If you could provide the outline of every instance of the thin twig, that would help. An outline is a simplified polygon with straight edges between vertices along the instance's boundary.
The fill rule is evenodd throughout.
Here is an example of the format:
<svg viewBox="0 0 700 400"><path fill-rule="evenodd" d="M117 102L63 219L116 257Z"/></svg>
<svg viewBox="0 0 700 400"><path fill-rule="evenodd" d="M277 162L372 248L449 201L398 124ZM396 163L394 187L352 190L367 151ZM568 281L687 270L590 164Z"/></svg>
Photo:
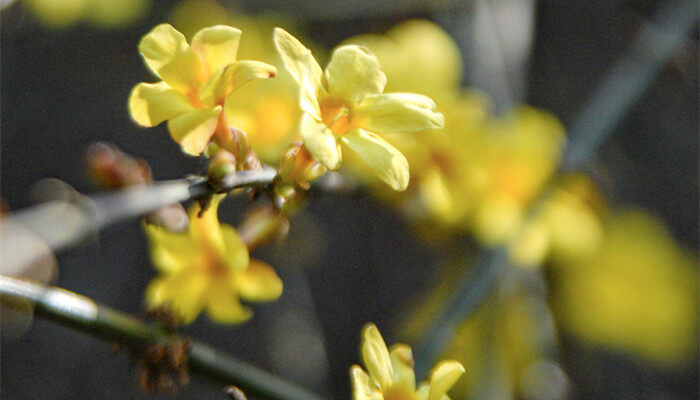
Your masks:
<svg viewBox="0 0 700 400"><path fill-rule="evenodd" d="M155 325L148 325L128 315L97 303L86 297L59 288L42 286L31 282L7 277L0 275L0 299L4 305L11 306L29 302L34 305L36 315L104 340L113 341L137 350L153 344L166 344L183 339ZM278 400L323 400L319 396L257 368L240 361L221 351L202 343L194 341L188 346L188 366L191 371L220 382L224 385L235 385L250 395L263 399Z"/></svg>
<svg viewBox="0 0 700 400"><path fill-rule="evenodd" d="M0 226L0 248L3 252L3 270L20 271L34 263L46 253L41 250L47 247L55 253L75 246L94 236L98 232L108 226L121 221L148 214L168 205L202 197L215 193L227 192L240 187L265 187L273 181L277 171L269 168L259 171L238 171L226 177L217 187L213 187L205 177L198 177L160 182L144 186L136 186L116 191L81 197L79 202L54 201L14 212L4 217ZM41 242L46 246L36 246ZM18 256L12 253L22 252Z"/></svg>
<svg viewBox="0 0 700 400"><path fill-rule="evenodd" d="M674 1L663 5L657 12L652 22L641 30L628 52L622 55L571 126L571 139L564 152L559 172L570 172L584 168L604 141L614 130L637 99L651 83L661 66L668 60L694 27L698 19L694 2L687 0ZM416 373L423 376L438 358L446 343L451 339L460 323L471 316L487 298L498 279L499 274L510 267L506 249L501 246L488 251L473 270L465 272L459 284L437 316L425 330L416 347ZM541 192L526 214L525 222L550 195L550 189ZM544 187L550 188L556 173Z"/></svg>

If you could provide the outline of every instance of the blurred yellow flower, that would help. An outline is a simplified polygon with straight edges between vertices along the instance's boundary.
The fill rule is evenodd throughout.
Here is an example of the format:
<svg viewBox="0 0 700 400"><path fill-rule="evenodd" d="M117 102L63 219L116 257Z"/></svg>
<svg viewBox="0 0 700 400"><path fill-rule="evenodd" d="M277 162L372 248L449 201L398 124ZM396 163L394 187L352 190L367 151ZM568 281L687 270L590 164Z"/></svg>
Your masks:
<svg viewBox="0 0 700 400"><path fill-rule="evenodd" d="M396 25L384 35L370 34L359 35L346 40L343 44L353 44L367 47L378 59L388 79L386 89L390 91L421 93L432 97L439 95L446 91L458 90L462 76L462 64L460 51L456 43L441 27L427 20L409 20Z"/></svg>
<svg viewBox="0 0 700 400"><path fill-rule="evenodd" d="M415 375L413 368L413 359L410 347L404 344L395 344L389 351L375 324L367 324L362 332L361 354L367 373L358 364L351 367L350 373L353 389L353 400L449 400L447 392L465 371L462 365L455 361L444 361L438 364L432 371L430 381L421 383L416 391Z"/></svg>
<svg viewBox="0 0 700 400"><path fill-rule="evenodd" d="M493 120L484 128L487 144L477 167L483 172L483 183L477 195L476 205L469 223L471 230L478 239L487 245L493 245L512 239L517 233L526 209L553 174L558 166L565 137L563 126L554 116L530 107L523 107L505 117Z"/></svg>
<svg viewBox="0 0 700 400"><path fill-rule="evenodd" d="M405 190L409 181L409 167L406 158L394 147L375 133L403 133L443 127L444 116L436 111L435 103L428 97L410 93L382 94L387 78L381 70L378 60L366 48L354 45L347 45L336 48L326 69L322 70L308 49L286 31L276 27L274 34L274 41L286 68L300 86L299 104L303 112L300 128L303 140L310 153L330 170L337 170L342 160L341 143L355 151L380 179L396 190Z"/></svg>
<svg viewBox="0 0 700 400"><path fill-rule="evenodd" d="M168 24L162 24L157 26L140 41L139 49L148 67L163 80L154 84L140 83L132 90L129 100L129 108L133 119L142 126L151 127L167 120L169 132L174 140L180 144L184 152L193 155L198 155L203 152L216 132L220 132L223 138L228 134L229 125L223 112L226 103L230 101L231 94L246 82L255 79L263 79L275 76L276 68L268 64L257 61L236 61L241 31L232 27L220 25L202 29L195 35L190 46L182 34Z"/></svg>
<svg viewBox="0 0 700 400"><path fill-rule="evenodd" d="M693 257L677 247L663 223L642 211L622 210L611 214L604 220L604 239L600 251L586 258L556 263L552 267L555 285L552 291L552 303L563 328L584 340L640 356L661 365L673 364L690 359L697 348L697 329L698 279Z"/></svg>
<svg viewBox="0 0 700 400"><path fill-rule="evenodd" d="M123 0L119 1L107 0L24 0L23 4L38 20L47 25L58 28L65 27L81 21L86 21L96 26L107 28L117 27L130 23L143 16L150 6L150 0Z"/></svg>
<svg viewBox="0 0 700 400"><path fill-rule="evenodd" d="M165 306L187 323L194 320L204 308L212 320L223 323L241 323L252 316L251 310L241 304L240 299L253 302L263 302L277 299L282 293L282 282L270 266L260 261L249 259L248 250L235 229L228 225L218 223L217 208L224 195L216 195L209 208L199 218L200 207L196 204L189 210L190 222L189 230L184 234L173 233L156 226L146 225L145 229L149 239L153 263L160 273L148 287L146 297L148 304L154 307Z"/></svg>
<svg viewBox="0 0 700 400"><path fill-rule="evenodd" d="M540 207L536 215L529 221L509 245L511 260L518 266L537 266L550 259L561 261L569 261L589 256L599 251L604 239L603 229L600 214L604 208L603 198L591 180L583 175L578 174L561 177L549 197Z"/></svg>

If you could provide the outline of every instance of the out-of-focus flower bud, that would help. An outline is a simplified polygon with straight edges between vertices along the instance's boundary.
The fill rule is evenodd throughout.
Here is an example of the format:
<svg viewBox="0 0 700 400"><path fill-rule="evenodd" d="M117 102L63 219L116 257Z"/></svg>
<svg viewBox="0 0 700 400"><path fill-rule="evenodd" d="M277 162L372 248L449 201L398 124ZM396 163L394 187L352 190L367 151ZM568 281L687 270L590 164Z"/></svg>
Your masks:
<svg viewBox="0 0 700 400"><path fill-rule="evenodd" d="M280 179L285 183L298 186L304 189L308 189L310 180L311 182L325 173L327 169L318 161L312 157L302 142L294 142L289 146L281 156L279 172Z"/></svg>
<svg viewBox="0 0 700 400"><path fill-rule="evenodd" d="M162 208L151 214L145 217L145 223L161 227L169 231L178 233L185 232L189 226L189 221L186 210L184 208L179 202Z"/></svg>
<svg viewBox="0 0 700 400"><path fill-rule="evenodd" d="M270 206L254 209L248 213L239 228L239 232L243 241L248 249L251 250L259 246L270 242L274 240L279 240L285 237L289 229L289 220Z"/></svg>
<svg viewBox="0 0 700 400"><path fill-rule="evenodd" d="M95 182L106 189L115 189L136 184L144 184L152 181L152 176L150 167L144 160L132 157L120 151L116 146L105 143L95 143L89 147L86 157L90 175Z"/></svg>

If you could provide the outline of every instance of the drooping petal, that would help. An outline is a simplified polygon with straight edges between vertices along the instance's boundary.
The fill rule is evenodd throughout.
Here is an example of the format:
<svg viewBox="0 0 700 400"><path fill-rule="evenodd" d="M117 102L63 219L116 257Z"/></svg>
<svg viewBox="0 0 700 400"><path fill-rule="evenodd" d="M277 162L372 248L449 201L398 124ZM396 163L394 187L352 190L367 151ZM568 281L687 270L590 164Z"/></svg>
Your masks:
<svg viewBox="0 0 700 400"><path fill-rule="evenodd" d="M312 115L316 120L321 120L321 115L317 97L318 91L322 89L321 80L323 73L321 68L311 53L312 52L290 34L281 28L274 28L273 39L286 68L299 85L300 89L299 97L300 107L303 111Z"/></svg>
<svg viewBox="0 0 700 400"><path fill-rule="evenodd" d="M226 260L227 264L232 270L239 271L245 270L249 263L249 251L235 228L225 224L221 224L221 233L223 240L225 250L224 251L224 257Z"/></svg>
<svg viewBox="0 0 700 400"><path fill-rule="evenodd" d="M384 400L382 394L374 383L370 379L369 375L363 371L361 367L357 365L353 365L350 370L350 375L353 394L353 400Z"/></svg>
<svg viewBox="0 0 700 400"><path fill-rule="evenodd" d="M153 280L149 285L146 292L146 300L152 307L164 306L172 311L186 323L192 322L199 314L205 306L206 302L206 294L208 287L208 281L206 275L198 273L196 269L187 269L176 273L165 276L160 276Z"/></svg>
<svg viewBox="0 0 700 400"><path fill-rule="evenodd" d="M251 260L248 266L248 268L238 274L236 282L241 298L247 301L256 302L263 302L275 300L281 295L283 288L282 282L272 267L262 261L256 260Z"/></svg>
<svg viewBox="0 0 700 400"><path fill-rule="evenodd" d="M391 362L386 345L377 328L374 324L367 324L364 328L362 332L361 352L362 358L371 378L377 383L382 390L389 388L392 383L392 376L393 374Z"/></svg>
<svg viewBox="0 0 700 400"><path fill-rule="evenodd" d="M223 103L227 96L247 82L254 79L267 79L275 76L278 70L273 66L262 62L254 61L238 61L216 71L204 85L201 90L200 95L204 104L211 106Z"/></svg>
<svg viewBox="0 0 700 400"><path fill-rule="evenodd" d="M414 362L410 346L403 344L394 344L389 351L393 374L393 380L395 383L400 383L411 390L415 390L415 383Z"/></svg>
<svg viewBox="0 0 700 400"><path fill-rule="evenodd" d="M153 84L145 83L141 83L135 86L132 91L129 98L129 110L132 117L139 125L147 127L152 127L157 125L166 120L171 119L194 109L186 95L173 89L164 82L160 82Z"/></svg>
<svg viewBox="0 0 700 400"><path fill-rule="evenodd" d="M399 151L386 141L374 133L360 129L352 129L342 136L341 140L359 155L363 160L375 173L378 177L393 189L398 191L402 191L406 189L408 185L410 176L408 162L404 156Z"/></svg>
<svg viewBox="0 0 700 400"><path fill-rule="evenodd" d="M442 400L448 391L465 371L464 367L458 361L443 361L434 368L431 376L428 400Z"/></svg>
<svg viewBox="0 0 700 400"><path fill-rule="evenodd" d="M173 88L186 93L201 77L201 65L197 55L188 44L184 36L169 24L161 24L152 29L141 41L139 45L139 50L150 69Z"/></svg>
<svg viewBox="0 0 700 400"><path fill-rule="evenodd" d="M199 155L205 150L210 140L214 133L222 107L218 106L212 108L198 109L188 112L168 121L168 129L173 139L180 144L184 152L193 155Z"/></svg>
<svg viewBox="0 0 700 400"><path fill-rule="evenodd" d="M224 25L218 25L202 29L197 32L193 38L191 47L197 52L204 67L210 73L218 70L236 61L236 58L240 40L242 33L239 29Z"/></svg>
<svg viewBox="0 0 700 400"><path fill-rule="evenodd" d="M144 228L150 243L150 252L153 265L162 273L176 273L187 267L194 265L197 261L197 250L195 245L187 234L170 232L163 228L152 225L145 225Z"/></svg>
<svg viewBox="0 0 700 400"><path fill-rule="evenodd" d="M358 117L362 122L362 127L374 132L383 133L398 133L415 132L430 129L442 128L444 124L444 115L436 111L436 105L429 97L411 93L391 93L374 95L366 97L356 110Z"/></svg>
<svg viewBox="0 0 700 400"><path fill-rule="evenodd" d="M314 158L315 158L330 170L335 170L339 168L342 159L342 155L337 138L324 124L317 121L310 114L306 113L302 116L301 123L301 134L304 141L304 144Z"/></svg>
<svg viewBox="0 0 700 400"><path fill-rule="evenodd" d="M327 78L328 90L331 95L340 97L352 103L358 104L367 96L382 93L386 84L386 78L376 57L365 47L354 45L343 45L334 51L325 73Z"/></svg>
<svg viewBox="0 0 700 400"><path fill-rule="evenodd" d="M242 305L237 295L235 287L230 286L227 280L220 280L215 282L211 285L207 294L207 302L206 311L208 316L213 320L221 323L232 324L240 323L244 322L252 317L252 312L249 308Z"/></svg>
<svg viewBox="0 0 700 400"><path fill-rule="evenodd" d="M200 216L201 207L199 203L195 202L188 210L188 215L190 222L190 227L189 232L191 240L198 243L199 246L217 251L219 256L224 256L226 248L221 225L218 218L218 207L220 203L226 195L224 194L217 194L212 197L206 210Z"/></svg>

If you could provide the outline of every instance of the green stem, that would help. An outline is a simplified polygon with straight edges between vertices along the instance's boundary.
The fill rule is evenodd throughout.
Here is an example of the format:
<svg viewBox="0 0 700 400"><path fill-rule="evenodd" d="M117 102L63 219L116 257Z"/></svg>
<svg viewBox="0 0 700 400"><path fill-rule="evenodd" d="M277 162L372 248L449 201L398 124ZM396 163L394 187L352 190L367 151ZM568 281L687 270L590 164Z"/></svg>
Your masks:
<svg viewBox="0 0 700 400"><path fill-rule="evenodd" d="M51 320L60 324L105 340L112 341L137 350L152 344L164 344L183 339L162 329L155 325L146 324L133 317L97 303L86 297L59 288L42 286L32 282L8 277L0 275L0 299L3 305L25 309L22 305L28 303L33 305L37 316ZM192 341L188 348L188 367L191 371L220 382L224 385L235 385L248 394L262 399L277 400L322 400L319 396L303 389L268 373L238 360L223 352L200 342Z"/></svg>

